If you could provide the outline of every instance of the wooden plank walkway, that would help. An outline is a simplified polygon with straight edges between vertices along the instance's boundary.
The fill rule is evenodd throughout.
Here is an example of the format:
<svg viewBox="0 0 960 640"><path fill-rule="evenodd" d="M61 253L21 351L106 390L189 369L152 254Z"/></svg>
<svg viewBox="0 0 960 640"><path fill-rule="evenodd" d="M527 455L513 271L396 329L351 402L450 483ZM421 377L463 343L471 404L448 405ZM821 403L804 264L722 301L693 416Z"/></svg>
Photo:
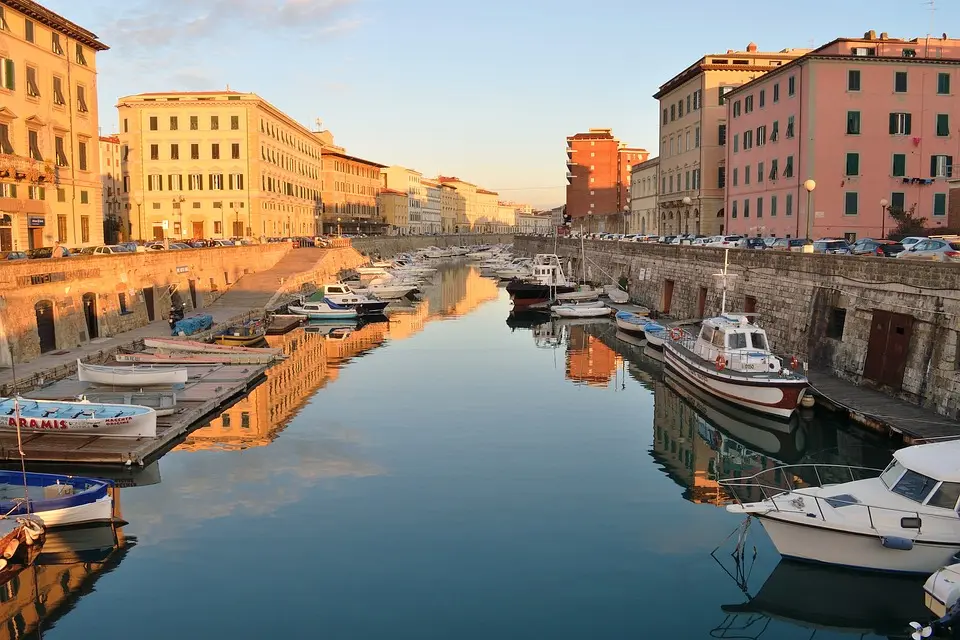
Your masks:
<svg viewBox="0 0 960 640"><path fill-rule="evenodd" d="M906 445L929 439L955 437L960 436L960 422L926 409L835 377L825 372L809 371L808 376L814 396L849 412L851 419L865 426L889 435L901 435Z"/></svg>
<svg viewBox="0 0 960 640"><path fill-rule="evenodd" d="M172 415L158 417L156 438L123 438L104 436L74 436L45 433L23 434L23 449L27 460L38 462L123 465L145 465L155 460L175 446L178 439L193 430L204 419L245 394L265 379L266 365L188 365L189 377L184 389L177 391L177 411ZM89 385L71 377L25 395L35 399L73 399L88 389ZM19 460L16 433L0 432L0 461Z"/></svg>

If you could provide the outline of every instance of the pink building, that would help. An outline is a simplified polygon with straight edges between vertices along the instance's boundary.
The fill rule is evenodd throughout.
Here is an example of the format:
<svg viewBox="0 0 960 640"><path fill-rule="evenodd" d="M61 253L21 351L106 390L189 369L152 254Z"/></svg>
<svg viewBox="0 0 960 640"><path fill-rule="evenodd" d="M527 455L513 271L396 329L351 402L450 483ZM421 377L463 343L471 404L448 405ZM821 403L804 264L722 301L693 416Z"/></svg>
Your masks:
<svg viewBox="0 0 960 640"><path fill-rule="evenodd" d="M952 88L960 89L960 40L944 38L901 40L868 32L863 39L839 38L727 93L726 184L725 215L727 232L766 236L807 237L824 237L882 237L895 226L888 209L915 210L931 228L947 225L948 195L954 152L960 156L960 105ZM814 190L808 193L803 183L814 180Z"/></svg>

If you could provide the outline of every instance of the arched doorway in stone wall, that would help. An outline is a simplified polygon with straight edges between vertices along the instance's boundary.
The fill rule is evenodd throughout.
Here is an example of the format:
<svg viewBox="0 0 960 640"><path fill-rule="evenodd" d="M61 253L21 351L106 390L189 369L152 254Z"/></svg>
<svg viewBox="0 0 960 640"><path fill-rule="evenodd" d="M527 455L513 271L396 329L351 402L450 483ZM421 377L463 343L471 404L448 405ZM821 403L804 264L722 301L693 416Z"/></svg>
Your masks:
<svg viewBox="0 0 960 640"><path fill-rule="evenodd" d="M56 349L56 338L54 312L54 308L52 302L48 300L41 300L35 304L36 321L41 353L53 351Z"/></svg>
<svg viewBox="0 0 960 640"><path fill-rule="evenodd" d="M87 331L88 339L92 340L99 337L98 314L96 293L88 292L82 296L83 309Z"/></svg>

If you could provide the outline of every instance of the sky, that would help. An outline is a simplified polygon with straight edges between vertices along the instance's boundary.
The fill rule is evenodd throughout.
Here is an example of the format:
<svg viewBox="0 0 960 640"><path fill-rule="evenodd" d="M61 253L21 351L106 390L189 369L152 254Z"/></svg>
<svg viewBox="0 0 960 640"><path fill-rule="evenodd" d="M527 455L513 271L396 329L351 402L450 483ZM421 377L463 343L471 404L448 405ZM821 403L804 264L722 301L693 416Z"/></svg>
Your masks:
<svg viewBox="0 0 960 640"><path fill-rule="evenodd" d="M609 127L621 141L656 152L658 135L657 87L706 54L744 48L752 40L764 51L817 46L840 36L858 37L871 28L901 38L939 34L960 23L960 0L936 0L934 13L924 0L807 0L802 3L775 0L753 5L754 14L748 17L733 4L708 0L689 0L681 5L655 0L483 0L124 0L40 0L44 5L97 34L111 49L97 55L101 132L116 131L116 98L146 91L226 89L256 93L311 129L318 118L348 153L381 163L408 166L428 175L454 175L501 193L501 198L548 208L565 201L565 136L594 127Z"/></svg>

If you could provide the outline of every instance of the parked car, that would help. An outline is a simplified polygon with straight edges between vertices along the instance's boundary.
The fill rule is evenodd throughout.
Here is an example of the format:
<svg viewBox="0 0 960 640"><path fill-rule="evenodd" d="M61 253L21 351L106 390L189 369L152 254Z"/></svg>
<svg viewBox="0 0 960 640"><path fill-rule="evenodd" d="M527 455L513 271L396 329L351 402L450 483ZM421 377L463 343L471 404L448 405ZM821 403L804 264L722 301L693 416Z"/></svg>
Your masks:
<svg viewBox="0 0 960 640"><path fill-rule="evenodd" d="M744 237L740 235L725 235L715 237L713 241L707 246L725 248L737 248L741 246L744 239Z"/></svg>
<svg viewBox="0 0 960 640"><path fill-rule="evenodd" d="M896 256L897 258L910 259L927 260L949 262L960 262L960 241L936 238L928 238L916 243L911 247L903 251Z"/></svg>
<svg viewBox="0 0 960 640"><path fill-rule="evenodd" d="M771 248L778 238L775 236L771 236L769 237L764 237L763 240L767 248Z"/></svg>
<svg viewBox="0 0 960 640"><path fill-rule="evenodd" d="M141 252L144 250L143 246L135 242L126 242L122 243L118 243L118 246L123 247L126 251L131 252Z"/></svg>
<svg viewBox="0 0 960 640"><path fill-rule="evenodd" d="M43 259L52 257L53 247L42 247L29 250L26 255L30 259ZM78 255L79 252L72 252L66 247L61 246L64 252L63 257L69 257Z"/></svg>
<svg viewBox="0 0 960 640"><path fill-rule="evenodd" d="M0 253L0 260L15 260L28 259L27 253L23 251L5 251Z"/></svg>
<svg viewBox="0 0 960 640"><path fill-rule="evenodd" d="M84 255L111 255L130 252L127 248L120 245L102 245L104 246L86 247L80 253Z"/></svg>
<svg viewBox="0 0 960 640"><path fill-rule="evenodd" d="M812 241L800 238L777 238L771 247L772 249L796 252L802 252L805 245L812 244Z"/></svg>
<svg viewBox="0 0 960 640"><path fill-rule="evenodd" d="M692 246L707 246L712 239L712 237L698 237L691 242Z"/></svg>
<svg viewBox="0 0 960 640"><path fill-rule="evenodd" d="M166 246L161 243L152 243L152 244L145 245L144 251L154 251L161 251L166 250Z"/></svg>
<svg viewBox="0 0 960 640"><path fill-rule="evenodd" d="M888 240L880 240L868 238L863 238L856 241L851 247L851 251L853 255L894 257L905 249L902 244Z"/></svg>
<svg viewBox="0 0 960 640"><path fill-rule="evenodd" d="M664 244L672 244L673 240L676 236L672 235L668 235L666 236L661 236L659 240L659 243Z"/></svg>
<svg viewBox="0 0 960 640"><path fill-rule="evenodd" d="M231 240L223 239L217 239L212 242L211 246L216 247L226 247L235 246L235 242Z"/></svg>
<svg viewBox="0 0 960 640"><path fill-rule="evenodd" d="M762 250L766 250L768 248L766 243L764 242L763 238L757 237L750 238L746 238L743 240L742 247L746 249Z"/></svg>
<svg viewBox="0 0 960 640"><path fill-rule="evenodd" d="M910 248L919 242L928 239L925 237L914 236L910 236L904 238L899 241L904 246L905 250Z"/></svg>
<svg viewBox="0 0 960 640"><path fill-rule="evenodd" d="M169 243L168 248L172 250L177 250L190 249L191 247L184 243Z"/></svg>
<svg viewBox="0 0 960 640"><path fill-rule="evenodd" d="M850 255L851 251L850 246L846 240L834 239L823 239L814 242L814 252L818 253L835 254Z"/></svg>

